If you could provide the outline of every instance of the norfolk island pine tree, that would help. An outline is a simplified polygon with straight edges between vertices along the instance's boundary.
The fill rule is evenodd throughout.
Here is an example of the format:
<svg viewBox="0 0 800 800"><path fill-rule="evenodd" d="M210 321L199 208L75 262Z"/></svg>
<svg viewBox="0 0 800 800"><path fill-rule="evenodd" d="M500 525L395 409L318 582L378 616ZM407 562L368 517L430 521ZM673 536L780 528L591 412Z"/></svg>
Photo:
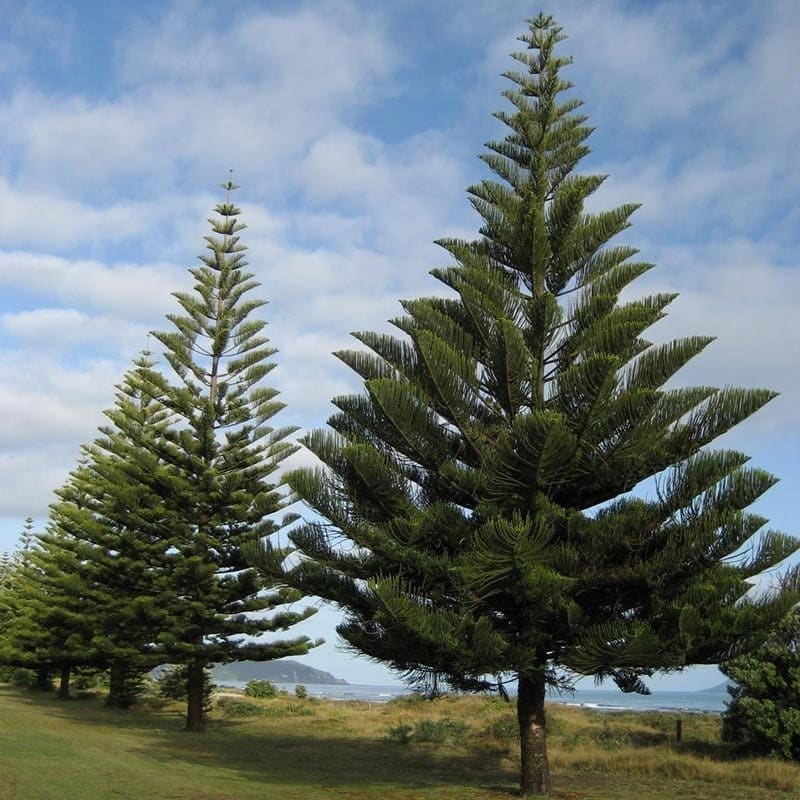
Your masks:
<svg viewBox="0 0 800 800"><path fill-rule="evenodd" d="M364 379L365 393L335 398L329 431L315 430L302 440L324 466L294 471L286 480L321 518L308 521L289 534L304 557L287 562L266 544L254 560L265 575L336 603L346 612L338 632L352 648L393 667L421 685L440 679L459 689L490 688L488 676L511 675L516 679L523 793L550 791L544 701L547 686L567 686L578 675L612 678L623 691L648 691L641 677L694 664L717 663L756 645L797 599L797 574L788 574L780 591L752 598L748 579L797 550L795 539L772 531L758 533L767 520L744 510L775 482L740 453L705 446L759 409L775 395L766 389L664 388L664 384L713 339L696 336L654 346L641 337L676 296L661 294L622 304L619 292L653 265L634 260L636 249L607 243L628 226L636 205L588 215L582 206L605 178L575 173L591 131L560 71L571 62L554 51L564 37L553 19L540 13L520 40L528 47L513 56L523 69L506 73L512 110L495 115L510 129L504 140L490 143L482 159L499 178L469 188L472 204L483 219L479 240L439 242L457 263L431 272L454 294L402 302L405 314L392 321L403 337L367 332L354 334L366 348L336 354ZM655 477L656 499L631 496L631 489ZM747 542L752 547L747 557L728 559Z"/></svg>
<svg viewBox="0 0 800 800"><path fill-rule="evenodd" d="M142 475L155 476L161 467L156 451L145 445L160 435L162 426L169 421L165 408L149 394L142 394L142 378L155 364L148 353L142 354L117 388L115 404L105 415L121 423L106 425L92 444L84 447L81 463L71 474L50 510L50 526L61 546L76 552L74 588L83 601L83 613L90 618L92 648L102 657L102 665L110 671L108 704L126 709L134 701L142 674L164 661L164 653L154 643L154 635L167 627L170 619L169 572L172 560L165 550L164 532L169 513L152 480L142 481Z"/></svg>
<svg viewBox="0 0 800 800"><path fill-rule="evenodd" d="M189 270L195 282L193 293L174 293L183 313L167 315L173 329L152 334L165 347L164 355L175 376L170 379L156 369L143 372L143 391L150 392L170 413L169 423L151 444L165 468L157 480L169 507L180 520L167 533L172 560L168 596L181 599L171 611L172 624L158 636L159 646L176 662L188 665L188 730L204 730L203 694L205 666L237 660L266 660L305 653L314 644L305 636L265 643L247 638L287 629L315 612L311 607L297 612L282 607L299 600L303 594L295 589L262 581L244 558L245 548L275 533L291 516L279 522L272 517L284 508L284 496L273 477L284 459L296 449L287 439L295 430L287 427L272 428L271 420L285 405L276 399L278 392L261 382L274 366L269 360L275 352L262 332L267 323L253 315L266 302L247 295L259 285L248 270L238 233L246 226L239 221L240 210L229 200L235 186L231 180L223 185L228 199L215 207L216 216L209 220L212 232L204 238L211 254L200 256L201 265Z"/></svg>
<svg viewBox="0 0 800 800"><path fill-rule="evenodd" d="M32 535L16 555L0 594L0 618L2 625L0 636L0 664L28 668L37 671L37 687L44 689L50 688L50 674L57 670L60 674L59 694L62 698L68 696L71 671L76 666L97 666L98 654L92 647L90 621L85 612L84 599L76 588L76 554L68 547L61 547L61 536L51 531Z"/></svg>

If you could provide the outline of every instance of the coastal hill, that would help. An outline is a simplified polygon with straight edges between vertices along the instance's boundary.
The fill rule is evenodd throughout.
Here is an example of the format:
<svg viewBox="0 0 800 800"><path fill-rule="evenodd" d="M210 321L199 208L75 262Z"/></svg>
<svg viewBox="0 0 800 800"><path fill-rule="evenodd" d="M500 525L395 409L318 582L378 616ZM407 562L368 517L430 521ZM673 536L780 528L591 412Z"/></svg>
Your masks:
<svg viewBox="0 0 800 800"><path fill-rule="evenodd" d="M326 684L347 685L347 681L336 677L329 673L296 661L287 659L278 659L264 662L246 661L236 662L217 666L212 669L212 677L215 683L236 682L244 682L253 679L282 683L318 684Z"/></svg>
<svg viewBox="0 0 800 800"><path fill-rule="evenodd" d="M727 694L728 687L733 686L733 684L727 681L717 685L699 690L700 692L708 693Z"/></svg>

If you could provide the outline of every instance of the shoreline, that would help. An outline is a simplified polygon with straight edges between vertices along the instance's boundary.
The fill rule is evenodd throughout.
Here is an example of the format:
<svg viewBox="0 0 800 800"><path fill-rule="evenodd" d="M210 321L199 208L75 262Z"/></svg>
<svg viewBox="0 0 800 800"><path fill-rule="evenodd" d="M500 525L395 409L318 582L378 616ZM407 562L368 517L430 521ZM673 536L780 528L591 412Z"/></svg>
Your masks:
<svg viewBox="0 0 800 800"><path fill-rule="evenodd" d="M547 696L546 703L550 706L559 706L603 713L637 713L652 712L698 714L706 713L719 715L725 711L726 694L714 692L655 692L650 695L627 695L611 690L578 690L572 695L565 693L560 696ZM414 693L404 685L316 684L302 684L305 688L309 698L334 702L364 702L382 704L413 697ZM219 695L228 694L233 697L244 697L245 682L220 683L214 693ZM293 697L296 684L273 682L276 689ZM455 697L468 696L457 693L448 693ZM496 694L482 695L497 698ZM512 704L515 695L510 694Z"/></svg>

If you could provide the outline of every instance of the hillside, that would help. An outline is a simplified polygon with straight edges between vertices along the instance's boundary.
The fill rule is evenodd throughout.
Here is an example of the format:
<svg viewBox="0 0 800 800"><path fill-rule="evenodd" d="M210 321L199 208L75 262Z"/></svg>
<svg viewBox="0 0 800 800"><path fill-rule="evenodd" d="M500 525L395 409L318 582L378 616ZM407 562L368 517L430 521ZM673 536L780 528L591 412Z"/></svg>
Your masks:
<svg viewBox="0 0 800 800"><path fill-rule="evenodd" d="M280 659L264 662L245 661L216 666L212 670L212 676L215 683L236 682L244 682L251 679L266 680L281 683L320 684L328 684L347 685L347 681L336 677L329 673L290 659Z"/></svg>
<svg viewBox="0 0 800 800"><path fill-rule="evenodd" d="M727 694L728 687L734 685L727 681L716 685L712 687L708 687L700 690L701 692L708 693Z"/></svg>

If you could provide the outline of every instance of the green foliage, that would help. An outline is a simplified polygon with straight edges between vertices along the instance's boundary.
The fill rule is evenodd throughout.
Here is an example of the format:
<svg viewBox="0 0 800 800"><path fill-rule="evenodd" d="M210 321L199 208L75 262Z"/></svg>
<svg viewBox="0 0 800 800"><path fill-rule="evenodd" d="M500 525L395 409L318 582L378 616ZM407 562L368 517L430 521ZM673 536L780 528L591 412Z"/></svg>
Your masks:
<svg viewBox="0 0 800 800"><path fill-rule="evenodd" d="M413 733L414 740L418 742L439 743L457 743L462 742L468 729L466 725L449 717L445 717L438 720L422 720L416 724Z"/></svg>
<svg viewBox="0 0 800 800"><path fill-rule="evenodd" d="M30 688L36 683L36 676L33 670L22 668L12 668L8 680L12 685L22 688Z"/></svg>
<svg viewBox="0 0 800 800"><path fill-rule="evenodd" d="M257 716L263 714L263 707L248 701L229 698L220 698L217 703L218 708L222 710L224 718L239 718Z"/></svg>
<svg viewBox="0 0 800 800"><path fill-rule="evenodd" d="M262 680L252 679L247 682L244 691L246 696L258 698L273 698L277 696L277 688L268 680Z"/></svg>
<svg viewBox="0 0 800 800"><path fill-rule="evenodd" d="M91 641L91 622L85 611L91 601L76 574L80 564L80 555L63 545L59 537L48 537L46 533L34 533L31 519L27 518L20 540L20 548L11 559L0 588L0 663L42 671L52 671L78 664L96 664L98 655ZM36 681L43 689L46 682L42 679Z"/></svg>
<svg viewBox="0 0 800 800"><path fill-rule="evenodd" d="M792 760L800 760L800 612L794 611L787 616L763 646L749 654L722 664L721 669L736 685L728 688L731 699L723 716L723 738L727 741L739 743L750 752Z"/></svg>
<svg viewBox="0 0 800 800"><path fill-rule="evenodd" d="M608 720L604 720L604 724L599 728L592 732L592 738L606 748L613 749L630 744L631 738L629 731L613 727L609 724Z"/></svg>
<svg viewBox="0 0 800 800"><path fill-rule="evenodd" d="M116 661L111 664L108 680L108 693L106 703L110 706L122 709L128 709L137 703L142 695L152 686L150 677L136 661L129 663Z"/></svg>
<svg viewBox="0 0 800 800"><path fill-rule="evenodd" d="M487 734L491 737L501 741L515 741L519 734L519 727L516 717L506 714L490 724L487 729Z"/></svg>
<svg viewBox="0 0 800 800"><path fill-rule="evenodd" d="M189 682L188 725L201 731L199 669L208 664L250 659L261 660L305 653L312 644L306 637L257 643L253 640L265 631L284 631L313 612L279 609L302 597L297 590L263 581L244 559L245 551L292 519L275 520L285 501L275 472L295 447L286 440L294 429L272 426L272 418L283 408L275 390L264 385L274 352L263 333L266 323L254 315L264 303L249 296L258 285L247 268L239 233L244 227L229 194L236 187L228 181L226 202L217 205L200 265L190 270L194 291L175 295L181 312L166 317L173 328L153 335L164 346L164 373L150 353L144 353L123 378L99 436L83 450L83 458L59 492L46 531L33 537L30 522L26 523L20 558L2 567L0 591L0 663L57 668L80 665L112 669L110 703L127 708L138 695L140 674L163 662L194 664L196 679ZM291 549L275 551L285 558Z"/></svg>
<svg viewBox="0 0 800 800"><path fill-rule="evenodd" d="M301 684L297 684L294 690L295 696L299 699L303 700L308 698L308 691L306 687Z"/></svg>
<svg viewBox="0 0 800 800"><path fill-rule="evenodd" d="M406 745L405 744L410 744L415 727L402 723L389 728L386 733L386 740Z"/></svg>
<svg viewBox="0 0 800 800"><path fill-rule="evenodd" d="M77 691L84 691L108 686L108 675L106 671L97 669L87 668L78 668L73 671L71 679L71 688Z"/></svg>
<svg viewBox="0 0 800 800"><path fill-rule="evenodd" d="M391 321L400 334L355 333L363 348L336 354L365 380L362 394L337 397L329 431L314 431L301 440L324 466L291 472L286 481L317 513L290 537L306 557L286 562L265 546L257 562L263 574L334 602L347 611L338 633L355 649L385 662L425 689L444 683L467 690L488 688L487 676L513 674L519 679L518 706L526 725L543 724L544 685L567 686L576 674L613 679L623 691L647 692L642 677L747 651L797 600L798 571L788 576L785 591L751 599L748 578L780 562L798 548L794 538L761 529L766 520L745 510L775 483L772 475L747 465L747 455L706 446L769 402L775 393L764 389L670 388L672 377L713 340L699 335L654 346L645 336L676 296L662 293L627 301L629 285L653 266L635 259L636 249L611 242L629 226L635 204L593 213L584 208L605 177L577 173L591 130L562 72L571 60L555 53L564 37L552 18L542 14L530 21L504 95L513 107L495 115L508 127L506 138L491 143L482 158L498 178L469 187L470 201L483 220L478 240L441 240L452 263L431 272L450 291L403 302L403 314ZM524 792L548 789L544 772L538 785L523 785ZM729 557L747 544L751 556L737 560ZM643 486L646 498L629 494Z"/></svg>
<svg viewBox="0 0 800 800"><path fill-rule="evenodd" d="M272 717L295 717L312 716L314 712L309 708L307 703L304 703L291 700L287 702L277 703L270 703L263 706L262 711L265 716Z"/></svg>
<svg viewBox="0 0 800 800"><path fill-rule="evenodd" d="M455 744L462 743L468 731L467 725L446 716L438 720L424 719L420 720L412 726L403 723L390 727L386 732L386 740L402 744L408 744L412 741L422 743L433 743L438 744L451 743Z"/></svg>

